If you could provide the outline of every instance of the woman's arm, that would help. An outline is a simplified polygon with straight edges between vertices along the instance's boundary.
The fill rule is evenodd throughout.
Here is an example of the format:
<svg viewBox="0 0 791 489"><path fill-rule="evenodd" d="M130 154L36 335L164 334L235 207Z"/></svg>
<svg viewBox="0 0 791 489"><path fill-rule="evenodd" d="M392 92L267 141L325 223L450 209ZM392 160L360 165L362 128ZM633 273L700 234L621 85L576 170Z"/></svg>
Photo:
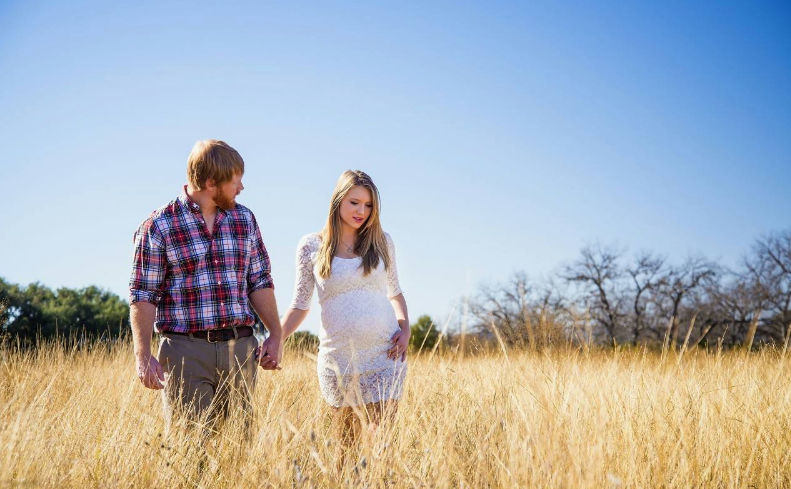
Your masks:
<svg viewBox="0 0 791 489"><path fill-rule="evenodd" d="M400 327L399 331L395 333L391 339L393 345L388 351L388 358L395 360L401 358L402 362L405 361L411 333L408 317L407 305L402 292L396 296L389 298L395 313L398 323Z"/></svg>
<svg viewBox="0 0 791 489"><path fill-rule="evenodd" d="M295 308L289 308L285 314L282 320L283 339L286 339L295 332L307 316L309 311Z"/></svg>
<svg viewBox="0 0 791 489"><path fill-rule="evenodd" d="M404 297L402 293L394 297L389 298L395 312L396 317L400 326L402 330L409 330L409 325L407 305Z"/></svg>
<svg viewBox="0 0 791 489"><path fill-rule="evenodd" d="M297 330L308 314L315 283L313 272L313 263L311 258L312 244L315 240L314 235L306 235L300 241L297 248L296 257L296 279L293 299L290 307L286 312L281 321L284 341Z"/></svg>

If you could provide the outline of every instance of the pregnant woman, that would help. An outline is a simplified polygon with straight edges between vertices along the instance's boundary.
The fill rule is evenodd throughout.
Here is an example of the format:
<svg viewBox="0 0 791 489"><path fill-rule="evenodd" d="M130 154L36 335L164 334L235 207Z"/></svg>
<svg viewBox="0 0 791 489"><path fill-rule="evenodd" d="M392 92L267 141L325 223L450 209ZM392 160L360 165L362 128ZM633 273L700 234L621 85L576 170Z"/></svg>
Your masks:
<svg viewBox="0 0 791 489"><path fill-rule="evenodd" d="M384 413L395 413L397 399L401 398L406 370L406 356L410 333L406 302L399 286L394 245L390 236L382 230L379 220L380 202L378 191L370 177L365 172L348 170L341 175L334 190L326 223L322 232L305 235L299 243L296 254L297 276L293 301L283 320L284 337L291 335L307 316L314 288L318 290L321 313L320 339L317 368L322 396L340 414L342 437L346 443L355 440L359 429L358 418L352 414L356 408L374 426L378 425Z"/></svg>

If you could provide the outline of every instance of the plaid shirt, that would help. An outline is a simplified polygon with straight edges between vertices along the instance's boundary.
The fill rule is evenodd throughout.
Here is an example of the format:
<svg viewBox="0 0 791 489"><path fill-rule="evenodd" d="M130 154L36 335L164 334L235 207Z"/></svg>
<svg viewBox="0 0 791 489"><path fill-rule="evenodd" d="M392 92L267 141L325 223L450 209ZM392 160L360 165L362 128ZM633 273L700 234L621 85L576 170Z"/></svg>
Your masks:
<svg viewBox="0 0 791 489"><path fill-rule="evenodd" d="M158 332L190 332L255 324L255 319L248 302L248 295L258 289L274 287L270 272L270 262L255 217L249 209L239 204L231 211L217 210L213 235L209 235L199 206L188 196L185 186L178 198L155 211L140 226L134 236L134 259L130 285L130 304L137 302L149 302L157 306L155 327Z"/></svg>

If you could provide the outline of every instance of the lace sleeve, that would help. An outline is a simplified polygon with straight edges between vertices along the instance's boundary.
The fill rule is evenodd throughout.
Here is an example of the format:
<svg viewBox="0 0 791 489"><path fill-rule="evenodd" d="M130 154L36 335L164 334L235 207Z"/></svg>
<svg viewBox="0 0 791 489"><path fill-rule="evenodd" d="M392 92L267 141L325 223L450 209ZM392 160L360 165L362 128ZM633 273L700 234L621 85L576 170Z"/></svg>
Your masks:
<svg viewBox="0 0 791 489"><path fill-rule="evenodd" d="M390 266L387 272L387 293L388 297L395 297L402 293L402 291L399 282L396 263L396 255L394 243L390 235L386 233L385 234L390 262Z"/></svg>
<svg viewBox="0 0 791 489"><path fill-rule="evenodd" d="M293 299L290 307L294 309L309 310L314 288L313 262L311 256L313 250L311 245L313 240L313 235L306 235L301 239L297 248L296 257L296 278Z"/></svg>

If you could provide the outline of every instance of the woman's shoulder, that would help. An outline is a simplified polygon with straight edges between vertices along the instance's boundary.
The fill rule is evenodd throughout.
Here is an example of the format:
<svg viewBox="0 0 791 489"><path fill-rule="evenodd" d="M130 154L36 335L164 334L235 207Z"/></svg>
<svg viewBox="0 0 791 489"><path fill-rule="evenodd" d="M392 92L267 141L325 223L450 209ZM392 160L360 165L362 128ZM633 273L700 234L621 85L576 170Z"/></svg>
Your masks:
<svg viewBox="0 0 791 489"><path fill-rule="evenodd" d="M320 246L321 242L321 234L314 232L305 235L299 240L298 248L303 248L316 249Z"/></svg>

